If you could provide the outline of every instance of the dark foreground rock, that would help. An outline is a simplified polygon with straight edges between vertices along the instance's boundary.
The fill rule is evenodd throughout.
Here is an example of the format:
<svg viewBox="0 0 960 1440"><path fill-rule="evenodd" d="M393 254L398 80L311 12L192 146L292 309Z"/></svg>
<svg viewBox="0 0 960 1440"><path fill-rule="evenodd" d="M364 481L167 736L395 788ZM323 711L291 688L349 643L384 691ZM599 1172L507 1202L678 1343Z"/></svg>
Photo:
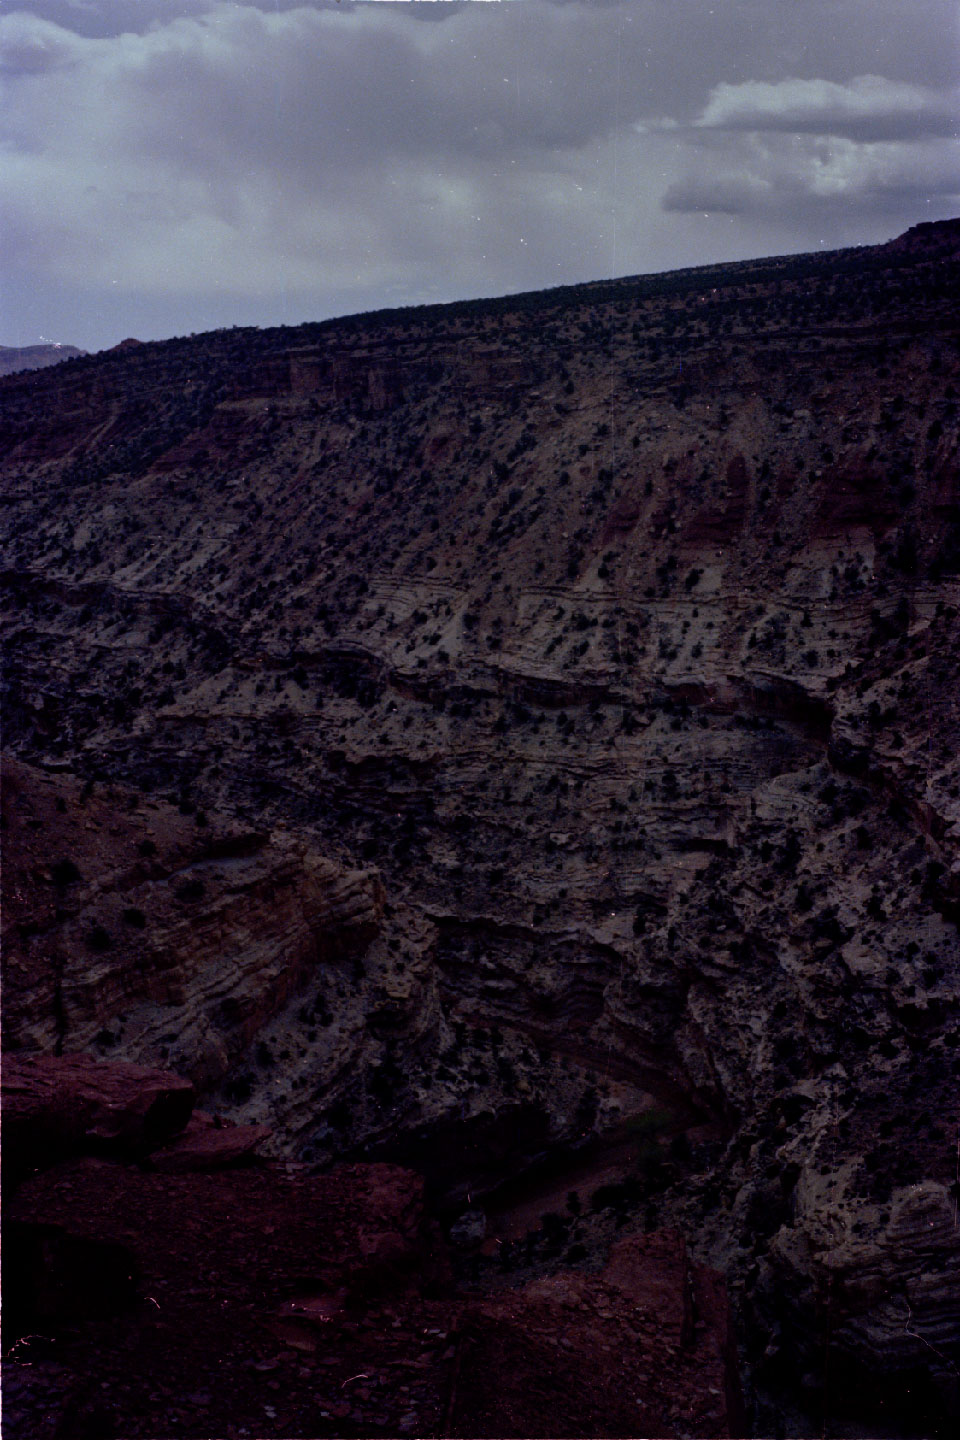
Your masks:
<svg viewBox="0 0 960 1440"><path fill-rule="evenodd" d="M624 1238L601 1276L570 1272L488 1296L456 1289L438 1228L425 1213L422 1180L409 1171L385 1164L344 1166L321 1176L291 1164L228 1165L249 1155L243 1144L228 1154L232 1131L206 1118L136 1162L127 1156L78 1154L33 1172L7 1197L5 1431L8 1440L102 1440L121 1436L632 1435L654 1422L658 1435L718 1436L739 1433L739 1391L721 1277L688 1263L683 1242L675 1233ZM48 1060L30 1066L65 1093L131 1095L137 1067ZM157 1072L141 1072L142 1095L158 1089Z"/></svg>
<svg viewBox="0 0 960 1440"><path fill-rule="evenodd" d="M577 1437L592 1434L601 1415L604 1435L678 1434L710 1436L745 1434L729 1309L723 1285L716 1273L690 1264L683 1240L676 1232L663 1231L618 1242L602 1274L565 1273L538 1280L520 1291L511 1291L481 1307L465 1332L462 1369L452 1414L451 1435L517 1437L548 1435Z"/></svg>
<svg viewBox="0 0 960 1440"><path fill-rule="evenodd" d="M86 1055L55 1056L7 1056L2 1073L4 1177L16 1179L23 1172L47 1166L69 1155L97 1150L129 1156L146 1153L182 1130L190 1118L194 1100L193 1084L170 1072L151 1070L125 1063L103 1064Z"/></svg>

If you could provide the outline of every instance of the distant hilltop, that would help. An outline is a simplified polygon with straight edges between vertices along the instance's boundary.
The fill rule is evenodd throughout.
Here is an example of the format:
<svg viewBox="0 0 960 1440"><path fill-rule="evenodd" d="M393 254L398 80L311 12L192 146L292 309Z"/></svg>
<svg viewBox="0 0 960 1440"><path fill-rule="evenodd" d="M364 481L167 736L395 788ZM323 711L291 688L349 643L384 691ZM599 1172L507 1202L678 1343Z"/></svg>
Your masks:
<svg viewBox="0 0 960 1440"><path fill-rule="evenodd" d="M913 255L943 255L956 254L960 241L960 217L918 223L888 243L887 248Z"/></svg>
<svg viewBox="0 0 960 1440"><path fill-rule="evenodd" d="M24 347L8 347L0 346L0 376L12 374L17 372L48 367L68 359L83 356L86 352L74 346L50 343Z"/></svg>

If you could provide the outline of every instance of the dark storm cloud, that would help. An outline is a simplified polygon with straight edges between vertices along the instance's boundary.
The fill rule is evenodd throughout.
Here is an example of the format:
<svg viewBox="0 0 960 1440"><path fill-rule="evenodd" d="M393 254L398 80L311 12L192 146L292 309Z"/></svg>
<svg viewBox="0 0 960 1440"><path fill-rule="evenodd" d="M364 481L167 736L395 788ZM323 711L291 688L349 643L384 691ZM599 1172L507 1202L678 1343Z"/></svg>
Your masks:
<svg viewBox="0 0 960 1440"><path fill-rule="evenodd" d="M509 0L493 4L175 3L171 0L46 0L0 18L6 137L0 157L0 199L6 232L9 310L31 340L69 295L83 296L88 333L57 336L88 344L113 340L121 304L166 329L300 318L389 303L480 294L817 244L886 238L936 196L936 214L953 212L949 151L955 107L955 5L937 0L797 0L635 0L621 5L570 0Z"/></svg>

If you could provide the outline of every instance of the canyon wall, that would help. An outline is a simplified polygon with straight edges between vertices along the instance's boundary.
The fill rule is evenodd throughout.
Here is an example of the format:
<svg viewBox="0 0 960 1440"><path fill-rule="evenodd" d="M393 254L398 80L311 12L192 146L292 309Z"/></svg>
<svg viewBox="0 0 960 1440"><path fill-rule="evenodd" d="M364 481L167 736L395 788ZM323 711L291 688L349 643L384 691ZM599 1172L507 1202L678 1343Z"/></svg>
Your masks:
<svg viewBox="0 0 960 1440"><path fill-rule="evenodd" d="M535 1280L561 1264L600 1263L622 1226L681 1226L696 1257L728 1275L757 1426L892 1424L911 1434L948 1433L960 1345L956 1182L960 880L960 472L957 457L957 224L951 221L872 249L761 261L494 301L368 316L289 331L225 331L82 360L0 385L7 565L6 742L37 846L8 959L8 1044L171 1063L238 1120L272 1125L269 1149L311 1164L361 1157L418 1168L437 1215L484 1214L477 1270ZM149 860L136 853L153 825L178 837ZM88 822L120 832L87 860ZM249 837L218 853L208 831Z"/></svg>

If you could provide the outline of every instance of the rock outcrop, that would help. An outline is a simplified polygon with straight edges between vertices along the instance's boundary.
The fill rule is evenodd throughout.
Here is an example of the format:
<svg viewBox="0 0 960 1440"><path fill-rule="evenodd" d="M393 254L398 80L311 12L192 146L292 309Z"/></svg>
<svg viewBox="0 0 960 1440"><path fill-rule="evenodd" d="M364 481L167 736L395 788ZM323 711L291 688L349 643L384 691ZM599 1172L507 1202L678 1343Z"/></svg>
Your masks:
<svg viewBox="0 0 960 1440"><path fill-rule="evenodd" d="M463 1334L463 1353L450 1429L452 1435L540 1436L550 1434L575 1437L595 1433L602 1414L603 1435L670 1434L716 1436L742 1433L744 1422L737 1378L735 1347L726 1297L715 1273L689 1264L682 1238L668 1231L618 1241L601 1275L575 1273L541 1279L516 1292L509 1291L482 1306Z"/></svg>
<svg viewBox="0 0 960 1440"><path fill-rule="evenodd" d="M0 1080L3 1120L4 1176L10 1180L76 1154L97 1150L129 1156L141 1156L169 1141L170 1137L184 1130L193 1109L194 1093L191 1083L169 1072L147 1070L127 1063L102 1064L85 1055L58 1058L42 1055L5 1057Z"/></svg>

